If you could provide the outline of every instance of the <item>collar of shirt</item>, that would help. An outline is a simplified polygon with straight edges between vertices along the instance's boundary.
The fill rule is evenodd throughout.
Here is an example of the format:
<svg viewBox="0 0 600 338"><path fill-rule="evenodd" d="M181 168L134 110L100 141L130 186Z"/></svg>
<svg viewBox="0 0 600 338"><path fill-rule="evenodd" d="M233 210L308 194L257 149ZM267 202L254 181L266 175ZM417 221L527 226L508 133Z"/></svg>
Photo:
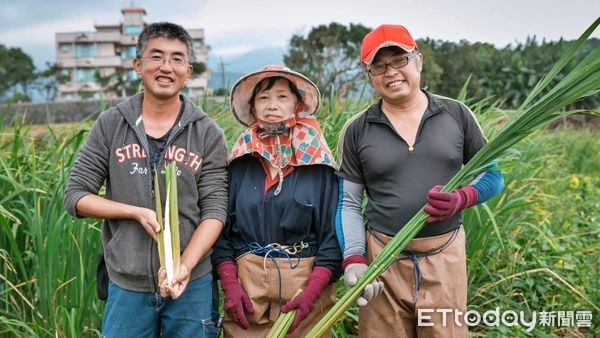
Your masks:
<svg viewBox="0 0 600 338"><path fill-rule="evenodd" d="M385 124L391 126L389 119L385 115L381 107L382 103L382 99L379 99L378 103L370 107L366 114L366 122L373 122ZM442 111L444 108L438 100L438 98L428 92L424 90L422 91L427 95L428 99L428 105L425 113L422 118L424 120L430 116L434 115Z"/></svg>
<svg viewBox="0 0 600 338"><path fill-rule="evenodd" d="M275 175L272 179L270 172L269 167L267 160L255 153L251 154L259 159L260 161L265 173L265 178L264 195L266 195L269 189L274 186L279 182L279 175ZM288 165L282 169L283 175L284 178L294 171L294 166Z"/></svg>

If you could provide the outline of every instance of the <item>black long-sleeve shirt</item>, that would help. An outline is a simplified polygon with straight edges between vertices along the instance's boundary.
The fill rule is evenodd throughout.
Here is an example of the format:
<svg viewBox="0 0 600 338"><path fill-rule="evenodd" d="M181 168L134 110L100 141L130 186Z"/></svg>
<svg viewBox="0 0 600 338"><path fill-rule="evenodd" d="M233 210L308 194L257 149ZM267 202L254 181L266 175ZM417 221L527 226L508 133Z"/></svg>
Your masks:
<svg viewBox="0 0 600 338"><path fill-rule="evenodd" d="M309 244L297 257L315 257L315 265L325 267L332 271L334 278L339 277L342 255L336 237L334 227L338 197L338 179L335 174L333 168L323 165L298 166L284 178L281 192L274 197L276 185L271 187L264 193L266 175L259 158L247 155L233 161L229 167L230 182L229 187L229 215L224 229L213 249L212 261L215 266L224 260L233 260L250 250L250 243L257 242L262 246L272 243L289 245L302 241Z"/></svg>

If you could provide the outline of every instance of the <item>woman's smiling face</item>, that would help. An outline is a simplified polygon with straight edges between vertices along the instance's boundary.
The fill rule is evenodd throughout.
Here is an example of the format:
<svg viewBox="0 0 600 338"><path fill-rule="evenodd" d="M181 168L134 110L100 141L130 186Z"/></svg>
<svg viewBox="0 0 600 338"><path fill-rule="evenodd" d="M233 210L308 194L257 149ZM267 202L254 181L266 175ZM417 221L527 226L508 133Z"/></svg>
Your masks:
<svg viewBox="0 0 600 338"><path fill-rule="evenodd" d="M253 102L253 108L255 117L259 120L270 123L275 123L287 120L293 116L297 102L297 98L291 90L289 81L283 78L277 80L269 89L263 89L262 87L268 87L268 80L258 84L261 88L255 96Z"/></svg>

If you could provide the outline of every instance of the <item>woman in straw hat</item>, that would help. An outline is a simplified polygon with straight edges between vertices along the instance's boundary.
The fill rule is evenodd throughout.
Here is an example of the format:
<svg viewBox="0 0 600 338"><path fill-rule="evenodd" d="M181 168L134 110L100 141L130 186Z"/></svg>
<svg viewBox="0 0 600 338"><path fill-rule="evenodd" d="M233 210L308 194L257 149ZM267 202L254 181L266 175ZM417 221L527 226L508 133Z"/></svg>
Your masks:
<svg viewBox="0 0 600 338"><path fill-rule="evenodd" d="M268 66L261 70L242 77L234 86L231 93L231 106L236 119L247 128L236 141L229 159L229 216L224 230L214 248L213 260L225 296L224 307L226 314L223 325L225 336L265 336L273 325L280 313L296 309L297 314L289 332L294 336L303 336L314 323L329 309L335 298L335 282L340 272L341 252L333 230L338 197L338 185L333 158L315 117L320 103L320 93L315 84L303 75L281 66Z"/></svg>

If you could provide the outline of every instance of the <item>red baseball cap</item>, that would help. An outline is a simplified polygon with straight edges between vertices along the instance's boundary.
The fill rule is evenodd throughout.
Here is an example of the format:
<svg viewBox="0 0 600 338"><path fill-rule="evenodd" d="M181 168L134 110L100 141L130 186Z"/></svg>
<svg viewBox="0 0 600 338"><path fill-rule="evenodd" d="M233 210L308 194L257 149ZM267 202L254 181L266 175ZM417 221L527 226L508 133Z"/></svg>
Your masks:
<svg viewBox="0 0 600 338"><path fill-rule="evenodd" d="M361 47L361 61L367 65L371 64L377 52L382 48L393 46L399 47L407 52L411 52L418 48L417 44L405 27L400 25L387 25L382 25L369 32L363 39Z"/></svg>

